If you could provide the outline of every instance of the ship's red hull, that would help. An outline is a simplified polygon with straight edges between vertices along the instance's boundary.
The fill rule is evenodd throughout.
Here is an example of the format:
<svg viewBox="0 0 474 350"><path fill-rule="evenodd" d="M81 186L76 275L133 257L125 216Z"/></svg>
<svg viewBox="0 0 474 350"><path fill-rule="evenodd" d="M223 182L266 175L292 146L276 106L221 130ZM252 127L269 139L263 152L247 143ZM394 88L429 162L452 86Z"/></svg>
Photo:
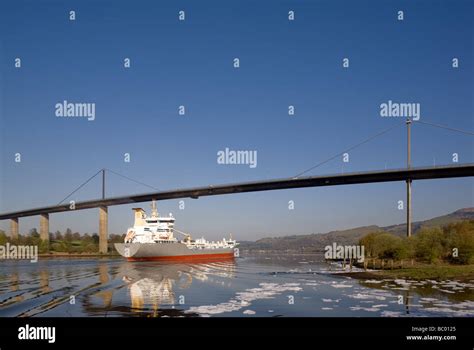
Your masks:
<svg viewBox="0 0 474 350"><path fill-rule="evenodd" d="M229 253L211 254L196 254L190 255L168 256L144 257L137 258L129 257L126 259L129 261L188 261L192 261L215 260L219 260L223 259L225 260L234 259L234 252Z"/></svg>

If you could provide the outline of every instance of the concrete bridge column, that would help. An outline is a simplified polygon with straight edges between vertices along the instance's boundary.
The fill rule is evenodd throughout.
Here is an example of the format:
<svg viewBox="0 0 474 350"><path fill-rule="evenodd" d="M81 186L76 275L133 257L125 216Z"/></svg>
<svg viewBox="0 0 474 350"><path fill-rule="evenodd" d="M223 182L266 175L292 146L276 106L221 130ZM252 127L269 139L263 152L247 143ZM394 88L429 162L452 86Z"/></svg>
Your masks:
<svg viewBox="0 0 474 350"><path fill-rule="evenodd" d="M45 213L47 214L41 214L40 217L40 238L44 241L49 241L49 214Z"/></svg>
<svg viewBox="0 0 474 350"><path fill-rule="evenodd" d="M102 206L100 207L99 208L99 252L105 254L107 253L108 249L108 241L107 243L108 237L108 209L106 206Z"/></svg>
<svg viewBox="0 0 474 350"><path fill-rule="evenodd" d="M10 231L11 237L13 240L17 240L19 237L19 219L17 218L13 218L11 219L10 220Z"/></svg>

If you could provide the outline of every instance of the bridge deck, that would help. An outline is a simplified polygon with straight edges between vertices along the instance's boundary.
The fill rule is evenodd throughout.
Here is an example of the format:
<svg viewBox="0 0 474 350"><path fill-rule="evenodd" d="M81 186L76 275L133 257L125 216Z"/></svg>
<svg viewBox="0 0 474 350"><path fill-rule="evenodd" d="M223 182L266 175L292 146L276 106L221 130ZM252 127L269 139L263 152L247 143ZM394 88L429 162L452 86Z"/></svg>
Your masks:
<svg viewBox="0 0 474 350"><path fill-rule="evenodd" d="M400 181L465 177L474 176L474 163L458 165L433 167L425 167L406 169L397 169L317 176L278 179L200 187L185 189L178 189L126 196L79 202L75 203L75 210L87 209L100 207L135 203L156 200L161 200L185 198L196 198L206 196L251 192L310 187L343 185ZM0 214L0 220L60 212L71 211L69 203L57 205Z"/></svg>

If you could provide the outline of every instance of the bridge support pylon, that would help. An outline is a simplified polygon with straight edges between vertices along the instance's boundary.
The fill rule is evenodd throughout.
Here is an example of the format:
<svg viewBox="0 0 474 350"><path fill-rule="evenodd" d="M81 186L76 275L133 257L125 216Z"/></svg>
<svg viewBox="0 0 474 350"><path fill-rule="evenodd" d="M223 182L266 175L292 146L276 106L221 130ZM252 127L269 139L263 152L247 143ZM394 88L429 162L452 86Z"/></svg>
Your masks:
<svg viewBox="0 0 474 350"><path fill-rule="evenodd" d="M407 210L407 237L411 237L412 233L412 217L411 188L412 180L408 178L406 182L407 186L407 202L406 206ZM406 122L407 128L407 169L411 169L411 127L410 127L412 122L410 118L407 118Z"/></svg>
<svg viewBox="0 0 474 350"><path fill-rule="evenodd" d="M99 252L105 255L108 251L108 208L105 206L100 206L99 209Z"/></svg>
<svg viewBox="0 0 474 350"><path fill-rule="evenodd" d="M19 219L17 218L11 218L10 221L10 231L11 237L13 240L17 240L19 237Z"/></svg>
<svg viewBox="0 0 474 350"><path fill-rule="evenodd" d="M48 245L48 251L49 249L49 214L47 213L40 215L40 237L43 243Z"/></svg>
<svg viewBox="0 0 474 350"><path fill-rule="evenodd" d="M412 235L412 201L411 199L412 195L412 191L411 187L412 183L411 179L406 181L407 193L407 206L406 204L407 210L407 220L406 218L407 224L407 237L411 237Z"/></svg>

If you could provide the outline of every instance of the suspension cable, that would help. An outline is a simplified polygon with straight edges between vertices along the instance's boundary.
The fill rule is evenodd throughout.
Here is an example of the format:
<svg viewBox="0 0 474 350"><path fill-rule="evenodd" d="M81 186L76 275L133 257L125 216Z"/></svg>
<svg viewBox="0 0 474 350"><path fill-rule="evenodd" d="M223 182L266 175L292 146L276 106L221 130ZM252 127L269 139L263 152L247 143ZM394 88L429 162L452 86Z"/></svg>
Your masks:
<svg viewBox="0 0 474 350"><path fill-rule="evenodd" d="M62 203L72 195L75 193L89 182L101 172L106 169L101 169L97 172L87 180L78 187L61 201L57 204L60 205Z"/></svg>
<svg viewBox="0 0 474 350"><path fill-rule="evenodd" d="M131 178L116 172L109 169L104 169L114 174L124 178L128 180L144 186L148 187L157 191L159 191L159 189L153 186L149 185L137 180Z"/></svg>
<svg viewBox="0 0 474 350"><path fill-rule="evenodd" d="M462 133L469 135L474 136L474 132L472 132L464 130L454 128L438 124L427 122L422 121L418 120L419 121L414 121L414 122L428 125L444 129L451 131Z"/></svg>
<svg viewBox="0 0 474 350"><path fill-rule="evenodd" d="M325 164L334 159L370 141L396 128L401 126L403 124L398 124L396 125L391 127L371 136L364 140L333 156L307 169L293 177L293 178L297 178L306 173L320 166Z"/></svg>

